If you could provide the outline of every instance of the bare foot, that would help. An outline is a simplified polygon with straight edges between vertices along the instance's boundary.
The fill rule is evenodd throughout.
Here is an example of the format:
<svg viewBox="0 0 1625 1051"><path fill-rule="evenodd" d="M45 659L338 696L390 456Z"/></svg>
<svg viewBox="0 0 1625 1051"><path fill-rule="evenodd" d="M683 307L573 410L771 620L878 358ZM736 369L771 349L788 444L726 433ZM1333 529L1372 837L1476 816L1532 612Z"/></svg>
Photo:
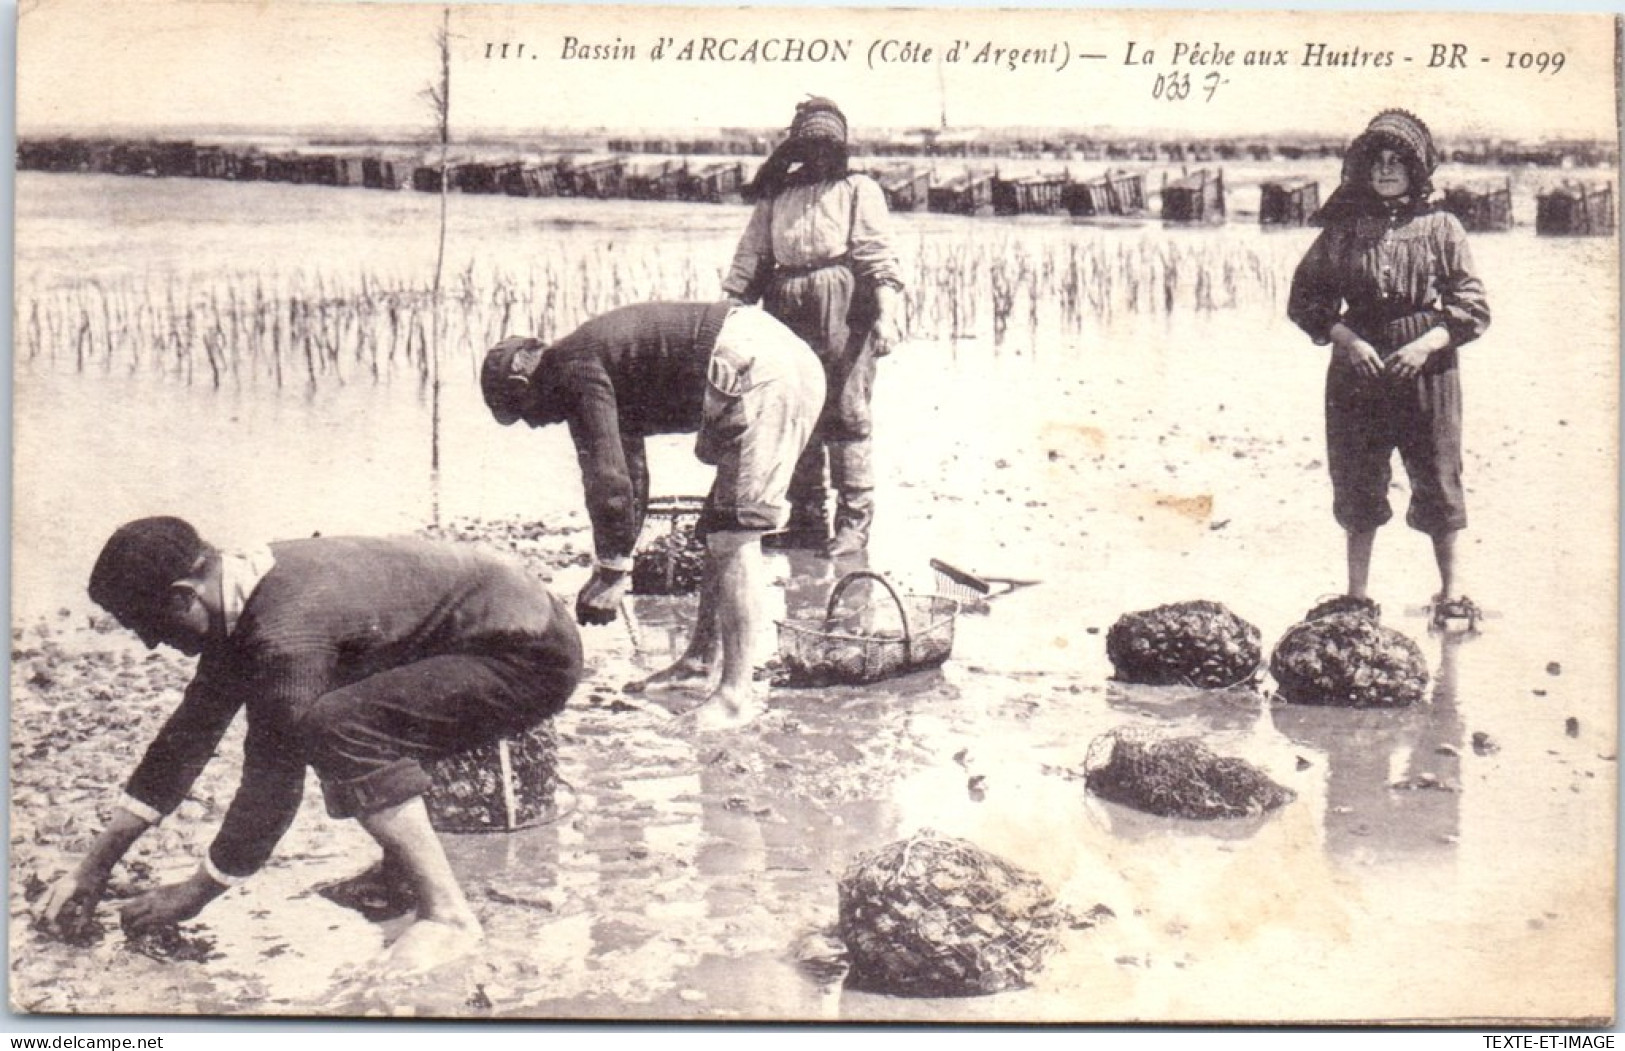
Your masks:
<svg viewBox="0 0 1625 1051"><path fill-rule="evenodd" d="M384 967L386 972L395 975L423 974L468 955L476 949L483 939L483 932L477 920L470 917L463 921L417 920L390 947Z"/></svg>
<svg viewBox="0 0 1625 1051"><path fill-rule="evenodd" d="M648 689L669 686L703 686L709 678L710 670L708 663L692 657L685 656L664 670L655 673L642 680L627 684L624 688L627 693L641 693Z"/></svg>
<svg viewBox="0 0 1625 1051"><path fill-rule="evenodd" d="M742 688L720 688L714 692L699 706L689 712L685 717L693 721L694 729L701 732L709 732L734 729L747 725L766 711L766 703L757 692L748 687Z"/></svg>

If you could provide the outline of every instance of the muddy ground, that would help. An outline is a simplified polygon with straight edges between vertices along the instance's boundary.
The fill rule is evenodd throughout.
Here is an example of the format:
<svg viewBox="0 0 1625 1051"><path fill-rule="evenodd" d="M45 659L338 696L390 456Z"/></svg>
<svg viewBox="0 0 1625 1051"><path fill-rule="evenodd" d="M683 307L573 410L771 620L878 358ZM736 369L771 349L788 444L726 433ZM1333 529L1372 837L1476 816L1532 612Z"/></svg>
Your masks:
<svg viewBox="0 0 1625 1051"><path fill-rule="evenodd" d="M745 732L685 735L672 718L700 700L698 692L625 693L623 684L670 659L685 636L692 599L637 598L629 622L588 630L589 674L561 717L558 805L544 823L520 833L448 836L448 849L490 936L481 955L410 985L380 981L373 963L404 921L371 922L319 893L370 864L377 851L355 826L326 818L316 790L269 866L168 940L132 944L116 929L116 899L100 911L105 934L82 948L48 941L28 926L28 899L91 842L142 746L178 696L190 663L166 651L148 653L104 618L65 608L16 626L12 654L12 1004L21 1012L574 1018L1215 1021L1596 1016L1606 1006L1612 931L1596 921L1608 906L1615 768L1610 656L1587 633L1548 629L1503 589L1481 636L1433 636L1419 612L1428 574L1423 539L1390 529L1378 586L1403 591L1384 616L1422 645L1433 678L1426 704L1402 711L1317 710L1282 704L1265 675L1231 690L1132 687L1113 681L1103 642L1116 613L1188 597L1223 599L1261 628L1265 649L1336 580L1337 537L1285 501L1233 495L1242 478L1290 478L1313 494L1324 483L1314 440L1264 413L1192 431L1146 411L1135 440L1043 411L1008 436L941 442L944 463L973 463L982 480L975 514L950 469L891 473L893 522L865 560L916 592L932 590L923 547L983 572L1042 579L957 620L954 654L945 666L869 687L770 690L770 712ZM909 999L843 989L829 936L840 877L859 854L926 829L964 838L1041 876L1063 909L1058 947L1029 988L968 999ZM1081 775L1092 740L1120 726L1199 736L1218 752L1247 758L1296 795L1273 814L1208 823L1151 817L1089 796ZM179 811L141 841L114 879L114 899L190 871L232 793L239 744L234 734ZM546 526L515 519L458 520L430 533L513 552L567 595L583 580L589 543L583 515L571 511ZM1049 369L1007 361L1001 395L964 374L961 396L1007 418L1022 401L1046 407L1117 387L1109 372L1041 393ZM811 616L850 564L777 554L768 559L778 616ZM1297 529L1322 543L1303 546L1315 580L1286 558ZM1544 588L1530 584L1531 608L1548 609Z"/></svg>
<svg viewBox="0 0 1625 1051"><path fill-rule="evenodd" d="M88 608L81 581L112 516L181 512L258 539L345 531L408 532L425 527L420 450L426 410L409 385L358 385L308 400L150 384L135 377L18 371L17 463L52 465L20 482L11 673L10 1001L14 1011L79 1014L1012 1021L1592 1020L1612 1014L1617 790L1617 296L1611 242L1558 242L1522 232L1475 242L1497 321L1464 356L1470 525L1462 550L1468 591L1496 615L1478 637L1436 637L1418 611L1435 586L1426 540L1396 522L1380 534L1372 583L1387 622L1420 644L1432 679L1425 703L1399 711L1312 710L1278 703L1268 678L1231 690L1129 687L1113 680L1104 637L1119 614L1188 598L1220 601L1258 627L1266 650L1319 598L1342 588L1342 543L1330 518L1319 412L1324 356L1281 318L1279 302L1176 317L1118 316L1076 336L908 343L884 364L877 389L879 517L867 563L910 591L932 591L931 556L986 574L1042 580L958 619L952 656L942 667L869 688L771 689L769 713L744 732L695 736L673 724L698 693L625 694L622 684L667 662L684 638L692 600L637 599L632 622L585 630L589 672L559 721L561 786L549 821L517 834L448 836L448 851L489 933L484 953L414 985L381 982L372 966L402 921L374 923L319 893L375 859L366 835L324 816L316 790L267 868L168 940L134 946L116 930L116 899L100 910L105 934L86 947L47 941L28 924L29 897L84 850L189 674L188 661L143 649ZM927 829L968 840L1042 877L1071 919L1030 987L976 998L910 999L845 989L829 967L839 879L858 855ZM514 550L566 597L582 584L590 546L567 436L493 427L466 376L450 402L442 497L453 539ZM1214 750L1253 762L1296 796L1270 815L1211 823L1151 817L1090 796L1080 774L1092 741L1121 726L1200 736ZM191 872L231 795L240 739L232 736L176 814L144 838L115 876L118 896ZM772 556L775 615L807 616L849 566ZM706 484L688 443L673 439L650 452L657 493L693 494ZM183 457L171 420L189 426ZM1295 245L1260 241L1285 260Z"/></svg>

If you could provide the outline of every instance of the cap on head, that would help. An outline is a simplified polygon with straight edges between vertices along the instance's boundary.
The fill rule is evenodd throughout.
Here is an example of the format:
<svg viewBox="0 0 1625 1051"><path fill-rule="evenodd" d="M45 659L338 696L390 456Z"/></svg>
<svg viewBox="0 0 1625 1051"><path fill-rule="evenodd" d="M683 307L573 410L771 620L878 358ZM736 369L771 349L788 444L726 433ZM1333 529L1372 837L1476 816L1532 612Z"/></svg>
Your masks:
<svg viewBox="0 0 1625 1051"><path fill-rule="evenodd" d="M532 376L540 362L542 346L538 340L528 337L508 337L488 350L481 370L481 388L485 403L499 424L510 425L523 417Z"/></svg>
<svg viewBox="0 0 1625 1051"><path fill-rule="evenodd" d="M166 601L171 584L188 577L208 548L193 526L178 517L160 516L135 520L120 527L104 545L90 576L89 593L91 599L122 621L147 619Z"/></svg>
<svg viewBox="0 0 1625 1051"><path fill-rule="evenodd" d="M835 103L827 98L813 97L797 105L795 114L790 127L790 138L795 139L828 139L844 144L847 140L848 129L844 115Z"/></svg>

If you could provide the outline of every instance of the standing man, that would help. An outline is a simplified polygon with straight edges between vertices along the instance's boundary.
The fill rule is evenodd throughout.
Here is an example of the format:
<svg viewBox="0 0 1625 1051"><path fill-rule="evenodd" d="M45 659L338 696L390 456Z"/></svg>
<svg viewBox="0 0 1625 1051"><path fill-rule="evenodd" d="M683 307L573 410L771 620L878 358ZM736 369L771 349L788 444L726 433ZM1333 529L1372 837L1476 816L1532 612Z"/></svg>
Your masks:
<svg viewBox="0 0 1625 1051"><path fill-rule="evenodd" d="M211 847L192 877L136 897L122 911L123 926L134 933L187 920L263 865L299 810L307 765L316 770L331 816L354 817L384 850L384 873L411 886L418 917L389 950L392 969L427 970L472 948L483 934L430 822L422 796L431 784L423 763L525 731L560 710L581 676L580 638L563 605L520 567L475 550L411 539L318 538L289 541L245 553L221 553L179 517L154 517L127 523L109 538L90 576L90 597L151 648L163 643L199 659L195 677L129 780L121 806L75 870L52 886L41 908L44 925L67 933L88 923L115 865L142 834L182 801L241 708L248 715L241 781Z"/></svg>
<svg viewBox="0 0 1625 1051"><path fill-rule="evenodd" d="M531 338L508 338L489 350L482 371L482 393L496 420L505 425L522 420L534 427L565 422L577 451L596 551L596 568L575 603L582 624L610 624L629 585L633 556L647 505L649 481L643 442L647 435L697 432L696 457L718 469L698 526L707 546L697 621L685 653L674 665L647 680L651 684L706 680L720 655L721 682L693 715L700 730L722 729L746 724L764 708L753 683L752 645L762 624L758 595L762 588L761 536L784 525L789 515L787 493L795 464L810 438L824 401L824 375L818 359L788 328L762 311L724 303L650 303L624 307L594 318L548 347Z"/></svg>

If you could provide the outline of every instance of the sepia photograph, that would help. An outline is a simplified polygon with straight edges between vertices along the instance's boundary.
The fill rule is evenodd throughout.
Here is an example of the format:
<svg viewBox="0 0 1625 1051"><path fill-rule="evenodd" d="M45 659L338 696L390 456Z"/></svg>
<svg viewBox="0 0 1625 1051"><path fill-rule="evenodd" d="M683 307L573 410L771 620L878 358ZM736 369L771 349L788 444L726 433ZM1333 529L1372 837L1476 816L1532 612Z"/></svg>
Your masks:
<svg viewBox="0 0 1625 1051"><path fill-rule="evenodd" d="M12 1021L86 1018L1610 1028L1617 1018L1620 19L1610 14L839 6L646 6L288 0L22 0L16 5L7 1009Z"/></svg>

